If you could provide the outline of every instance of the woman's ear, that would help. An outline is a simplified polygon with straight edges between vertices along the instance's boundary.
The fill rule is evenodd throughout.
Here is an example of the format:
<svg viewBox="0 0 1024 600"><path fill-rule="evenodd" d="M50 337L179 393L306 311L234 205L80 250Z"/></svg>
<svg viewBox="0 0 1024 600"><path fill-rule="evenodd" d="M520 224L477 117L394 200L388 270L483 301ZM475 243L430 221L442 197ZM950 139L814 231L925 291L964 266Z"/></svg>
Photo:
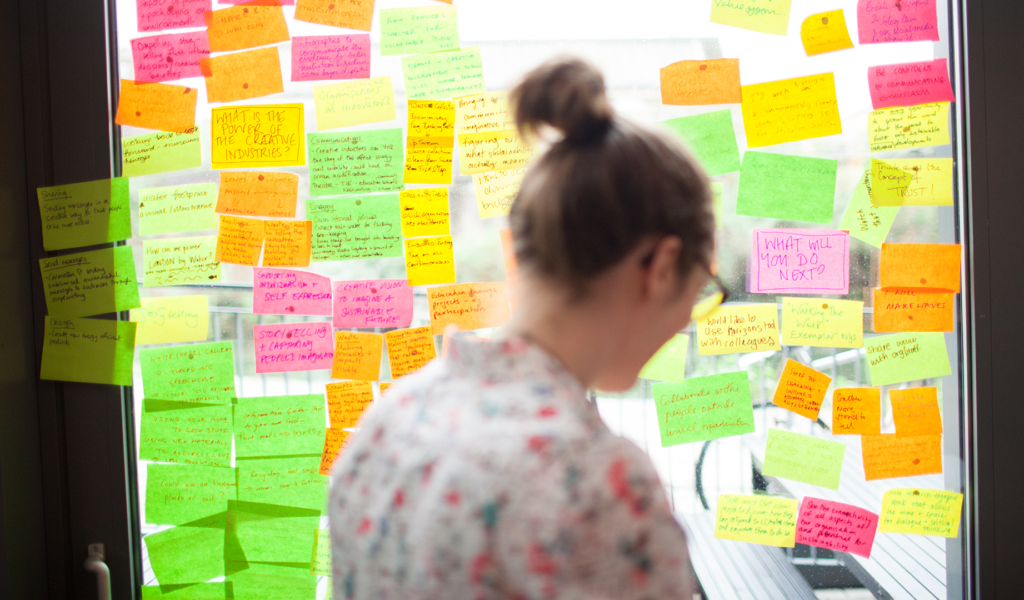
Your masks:
<svg viewBox="0 0 1024 600"><path fill-rule="evenodd" d="M664 300L676 298L679 293L679 284L678 261L682 248L682 242L678 236L666 236L655 243L645 256L647 264L645 274L645 289L649 298L656 300Z"/></svg>

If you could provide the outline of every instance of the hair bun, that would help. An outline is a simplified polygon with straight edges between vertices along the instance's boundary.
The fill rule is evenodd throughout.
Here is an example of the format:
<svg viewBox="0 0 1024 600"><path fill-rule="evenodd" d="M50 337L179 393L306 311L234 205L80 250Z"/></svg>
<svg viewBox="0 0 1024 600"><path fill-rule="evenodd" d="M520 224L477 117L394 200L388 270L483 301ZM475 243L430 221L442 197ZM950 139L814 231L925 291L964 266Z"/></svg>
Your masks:
<svg viewBox="0 0 1024 600"><path fill-rule="evenodd" d="M614 120L614 111L607 99L603 77L598 69L581 59L570 57L563 57L547 62L530 72L511 93L511 105L514 112L517 127L524 137L534 136L543 123L562 131L565 140L574 143L589 143L603 139Z"/></svg>

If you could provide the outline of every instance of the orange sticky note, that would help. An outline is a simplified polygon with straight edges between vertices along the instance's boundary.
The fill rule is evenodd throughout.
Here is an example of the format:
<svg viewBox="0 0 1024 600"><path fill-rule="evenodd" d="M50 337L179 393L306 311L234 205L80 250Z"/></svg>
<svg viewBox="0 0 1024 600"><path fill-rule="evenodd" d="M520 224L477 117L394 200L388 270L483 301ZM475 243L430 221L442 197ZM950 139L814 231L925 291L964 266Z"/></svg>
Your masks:
<svg viewBox="0 0 1024 600"><path fill-rule="evenodd" d="M501 326L507 323L510 318L509 297L507 284L503 282L485 282L433 287L427 290L431 327L434 335L441 335L449 324L454 324L462 331Z"/></svg>
<svg viewBox="0 0 1024 600"><path fill-rule="evenodd" d="M384 339L382 334L339 331L335 333L335 346L332 373L332 378L341 379L355 379L367 381L375 381L379 379L381 359Z"/></svg>
<svg viewBox="0 0 1024 600"><path fill-rule="evenodd" d="M326 431L325 440L318 474L330 476L335 462L349 434L349 432L336 428L328 428Z"/></svg>
<svg viewBox="0 0 1024 600"><path fill-rule="evenodd" d="M380 383L379 384L381 397L384 394L388 387L392 386L392 382L382 382Z"/></svg>
<svg viewBox="0 0 1024 600"><path fill-rule="evenodd" d="M942 474L941 435L903 436L885 434L861 437L864 470L866 480L884 479L929 474Z"/></svg>
<svg viewBox="0 0 1024 600"><path fill-rule="evenodd" d="M143 83L127 80L121 80L120 92L115 120L116 124L172 132L186 132L195 127L195 116L198 94L197 90L184 86L161 83Z"/></svg>
<svg viewBox="0 0 1024 600"><path fill-rule="evenodd" d="M297 0L294 18L297 20L370 32L374 7L374 0Z"/></svg>
<svg viewBox="0 0 1024 600"><path fill-rule="evenodd" d="M264 224L265 230L265 247L263 259L263 267L309 267L312 230L312 221L266 220Z"/></svg>
<svg viewBox="0 0 1024 600"><path fill-rule="evenodd" d="M937 400L937 387L922 387L899 390L894 388L889 391L889 396L896 428L896 436L914 436L937 435L943 432L940 412Z"/></svg>
<svg viewBox="0 0 1024 600"><path fill-rule="evenodd" d="M791 359L787 359L773 399L773 404L783 407L795 413L813 420L817 420L824 397L832 379L820 372Z"/></svg>
<svg viewBox="0 0 1024 600"><path fill-rule="evenodd" d="M912 287L929 288L960 292L960 276L961 246L957 244L882 244L880 264L881 288L898 287Z"/></svg>
<svg viewBox="0 0 1024 600"><path fill-rule="evenodd" d="M290 38L283 11L281 6L266 5L266 1L253 2L205 13L210 51L217 52L240 50L288 41Z"/></svg>
<svg viewBox="0 0 1024 600"><path fill-rule="evenodd" d="M846 388L834 390L833 399L832 432L837 435L843 434L880 435L880 410L881 396L879 388Z"/></svg>
<svg viewBox="0 0 1024 600"><path fill-rule="evenodd" d="M506 278L511 283L514 279L517 273L517 264L511 230L510 228L499 229L500 239L506 271Z"/></svg>
<svg viewBox="0 0 1024 600"><path fill-rule="evenodd" d="M393 330L384 334L386 338L388 351L388 357L392 378L396 379L415 371L436 357L436 350L430 327L421 327L416 328Z"/></svg>
<svg viewBox="0 0 1024 600"><path fill-rule="evenodd" d="M295 217L298 194L299 175L289 173L267 172L233 172L220 172L220 183L215 212L243 216Z"/></svg>
<svg viewBox="0 0 1024 600"><path fill-rule="evenodd" d="M874 293L873 322L874 332L940 332L953 331L954 317L954 293L920 288L875 288Z"/></svg>
<svg viewBox="0 0 1024 600"><path fill-rule="evenodd" d="M738 103L742 103L739 66L739 59L713 59L711 60L686 60L677 62L660 69L662 103L672 105L700 105Z"/></svg>
<svg viewBox="0 0 1024 600"><path fill-rule="evenodd" d="M270 95L284 91L279 57L277 47L260 49L218 56L208 59L200 59L200 65L206 82L208 102L215 103L236 101Z"/></svg>
<svg viewBox="0 0 1024 600"><path fill-rule="evenodd" d="M373 401L372 384L368 381L346 381L327 384L326 389L331 428L351 428L356 426L363 412Z"/></svg>
<svg viewBox="0 0 1024 600"><path fill-rule="evenodd" d="M241 217L221 216L218 230L216 256L218 262L257 266L265 235L264 222L260 220Z"/></svg>
<svg viewBox="0 0 1024 600"><path fill-rule="evenodd" d="M805 19L801 27L801 36L806 54L811 56L854 47L848 32L843 9L826 12L812 15Z"/></svg>

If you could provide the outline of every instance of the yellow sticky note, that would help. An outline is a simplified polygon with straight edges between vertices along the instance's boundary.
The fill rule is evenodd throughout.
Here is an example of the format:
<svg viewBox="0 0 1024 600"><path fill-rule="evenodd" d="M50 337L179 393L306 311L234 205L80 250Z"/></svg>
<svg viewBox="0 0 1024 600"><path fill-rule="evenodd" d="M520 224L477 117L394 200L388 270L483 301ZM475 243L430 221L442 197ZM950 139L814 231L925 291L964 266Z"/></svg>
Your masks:
<svg viewBox="0 0 1024 600"><path fill-rule="evenodd" d="M480 219L509 215L511 205L517 194L526 170L525 168L512 169L472 174L479 215Z"/></svg>
<svg viewBox="0 0 1024 600"><path fill-rule="evenodd" d="M460 152L460 172L464 174L471 174L510 169L516 169L524 167L531 157L532 152L530 148L521 143L518 132L514 130L459 135L458 141Z"/></svg>
<svg viewBox="0 0 1024 600"><path fill-rule="evenodd" d="M452 181L452 161L454 142L454 137L409 137L407 140L403 181L407 183L437 184L450 185Z"/></svg>
<svg viewBox="0 0 1024 600"><path fill-rule="evenodd" d="M304 128L303 117L304 109L302 104L281 104L277 105L252 105L220 107L212 109L212 140L211 147L212 165L213 169L305 165Z"/></svg>
<svg viewBox="0 0 1024 600"><path fill-rule="evenodd" d="M141 298L141 308L130 310L130 321L137 323L135 345L204 341L208 340L208 331L209 313L207 296L169 296L163 297Z"/></svg>
<svg viewBox="0 0 1024 600"><path fill-rule="evenodd" d="M455 283L454 256L451 235L429 237L409 239L405 239L405 250L407 277L410 286L450 283Z"/></svg>
<svg viewBox="0 0 1024 600"><path fill-rule="evenodd" d="M428 100L409 100L408 105L408 129L407 136L412 137L453 137L455 133L455 121L456 115L454 102L450 101Z"/></svg>
<svg viewBox="0 0 1024 600"><path fill-rule="evenodd" d="M385 334L388 352L388 357L392 378L397 379L417 370L436 357L436 350L430 326L416 328L392 330Z"/></svg>
<svg viewBox="0 0 1024 600"><path fill-rule="evenodd" d="M782 343L788 345L849 348L863 348L863 302L815 298L800 298L784 297L782 308Z"/></svg>
<svg viewBox="0 0 1024 600"><path fill-rule="evenodd" d="M335 336L335 345L331 378L342 379L354 379L368 381L377 381L379 377L384 338L382 334L340 331L336 331Z"/></svg>
<svg viewBox="0 0 1024 600"><path fill-rule="evenodd" d="M454 100L456 131L458 135L467 134L512 130L516 129L514 118L509 108L507 92L492 92L461 97Z"/></svg>
<svg viewBox="0 0 1024 600"><path fill-rule="evenodd" d="M903 159L886 159L885 162L910 174L911 178L902 198L901 206L953 206L953 158L905 158Z"/></svg>
<svg viewBox="0 0 1024 600"><path fill-rule="evenodd" d="M697 322L698 340L699 355L711 355L752 352L766 350L780 350L777 313L777 306L773 304L752 304L740 306L723 305L708 317Z"/></svg>
<svg viewBox="0 0 1024 600"><path fill-rule="evenodd" d="M962 494L944 490L917 488L897 488L886 491L883 496L878 525L878 533L897 533L936 536L954 538L958 535L963 498Z"/></svg>
<svg viewBox="0 0 1024 600"><path fill-rule="evenodd" d="M794 499L772 497L724 494L719 496L716 512L715 538L732 540L781 547L794 547L798 501Z"/></svg>
<svg viewBox="0 0 1024 600"><path fill-rule="evenodd" d="M941 102L905 107L884 108L871 112L868 119L868 135L871 152L878 152L939 145L950 144L949 129L949 102Z"/></svg>
<svg viewBox="0 0 1024 600"><path fill-rule="evenodd" d="M913 175L888 162L871 159L869 197L873 206L898 206L902 205Z"/></svg>
<svg viewBox="0 0 1024 600"><path fill-rule="evenodd" d="M218 262L254 266L258 265L265 235L264 221L242 217L221 216L217 239L216 259Z"/></svg>
<svg viewBox="0 0 1024 600"><path fill-rule="evenodd" d="M275 46L254 50L223 55L199 60L206 84L207 102L231 102L284 92L278 49Z"/></svg>
<svg viewBox="0 0 1024 600"><path fill-rule="evenodd" d="M812 15L803 21L801 29L801 36L806 54L811 56L854 47L848 32L843 9L831 11Z"/></svg>
<svg viewBox="0 0 1024 600"><path fill-rule="evenodd" d="M330 577L333 575L332 566L330 536L330 529L314 529L313 550L311 560L310 575L325 576ZM329 590L332 586L328 585Z"/></svg>
<svg viewBox="0 0 1024 600"><path fill-rule="evenodd" d="M741 106L748 147L753 148L838 134L842 133L833 73L825 73L816 75L743 86Z"/></svg>
<svg viewBox="0 0 1024 600"><path fill-rule="evenodd" d="M394 120L396 116L393 87L390 76L383 76L374 78L355 80L313 87L313 92L316 111L317 130L321 131L362 124Z"/></svg>
<svg viewBox="0 0 1024 600"><path fill-rule="evenodd" d="M890 389L889 394L897 436L903 436L934 435L943 433L940 411L938 404L936 387L923 387L904 389Z"/></svg>
<svg viewBox="0 0 1024 600"><path fill-rule="evenodd" d="M115 123L125 125L171 132L185 132L195 128L195 116L198 94L197 90L183 86L161 83L143 83L122 79L117 111L115 117Z"/></svg>
<svg viewBox="0 0 1024 600"><path fill-rule="evenodd" d="M713 0L710 18L711 22L755 31L783 36L787 34L791 0Z"/></svg>
<svg viewBox="0 0 1024 600"><path fill-rule="evenodd" d="M419 189L405 190L400 193L402 233L403 237L417 237L443 235L449 234L449 201L447 188L423 188Z"/></svg>

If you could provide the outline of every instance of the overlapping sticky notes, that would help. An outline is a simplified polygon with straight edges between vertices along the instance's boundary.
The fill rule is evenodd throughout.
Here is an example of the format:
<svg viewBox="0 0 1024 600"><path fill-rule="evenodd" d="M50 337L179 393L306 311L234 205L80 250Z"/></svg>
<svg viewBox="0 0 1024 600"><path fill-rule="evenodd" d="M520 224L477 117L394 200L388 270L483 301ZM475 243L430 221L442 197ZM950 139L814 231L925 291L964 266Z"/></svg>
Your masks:
<svg viewBox="0 0 1024 600"><path fill-rule="evenodd" d="M486 132L512 130L516 128L514 118L509 107L507 92L501 91L459 97L454 100L456 113L455 118L457 134L479 133Z"/></svg>
<svg viewBox="0 0 1024 600"><path fill-rule="evenodd" d="M333 327L338 328L392 328L407 327L411 322L413 311L413 292L407 280L401 279L338 281L333 282Z"/></svg>
<svg viewBox="0 0 1024 600"><path fill-rule="evenodd" d="M872 480L942 473L941 435L899 436L892 434L861 436L863 463L866 480Z"/></svg>
<svg viewBox="0 0 1024 600"><path fill-rule="evenodd" d="M241 216L295 217L298 194L299 175L289 173L267 172L245 172L234 171L220 173L220 183L215 212Z"/></svg>
<svg viewBox="0 0 1024 600"><path fill-rule="evenodd" d="M402 229L403 237L416 237L449 234L449 219L448 188L424 188L400 191L400 198Z"/></svg>
<svg viewBox="0 0 1024 600"><path fill-rule="evenodd" d="M887 162L872 159L870 173L870 200L874 206L898 206L902 205L913 176L913 174Z"/></svg>
<svg viewBox="0 0 1024 600"><path fill-rule="evenodd" d="M652 388L657 412L661 441L663 447L698 441L704 441L754 432L752 404L747 372L743 371L687 379L681 382L657 383Z"/></svg>
<svg viewBox="0 0 1024 600"><path fill-rule="evenodd" d="M333 574L331 552L330 529L313 529L313 548L311 560L310 574L313 575L331 577Z"/></svg>
<svg viewBox="0 0 1024 600"><path fill-rule="evenodd" d="M943 433L941 417L937 397L937 387L921 387L904 389L890 389L889 396L897 435L904 436L934 435Z"/></svg>
<svg viewBox="0 0 1024 600"><path fill-rule="evenodd" d="M318 131L376 122L395 120L396 114L393 88L390 76L384 76L313 87L316 112L316 122Z"/></svg>
<svg viewBox="0 0 1024 600"><path fill-rule="evenodd" d="M141 298L141 308L131 309L130 320L137 323L135 343L139 345L184 342L206 341L208 334L209 312L207 296L168 296L162 297Z"/></svg>
<svg viewBox="0 0 1024 600"><path fill-rule="evenodd" d="M866 341L865 346L872 386L877 386L942 376L951 375L951 369L943 333L899 333L873 337Z"/></svg>
<svg viewBox="0 0 1024 600"><path fill-rule="evenodd" d="M44 325L44 337L40 375L40 379L49 380L112 384L126 386L132 385L132 362L134 354L136 323L96 319L59 318L47 316Z"/></svg>
<svg viewBox="0 0 1024 600"><path fill-rule="evenodd" d="M460 173L473 174L494 171L524 168L532 156L532 149L524 144L516 130L459 134Z"/></svg>
<svg viewBox="0 0 1024 600"><path fill-rule="evenodd" d="M314 36L296 36L292 38L292 46L291 81L312 81L368 78L370 74L370 34L354 34L348 35Z"/></svg>
<svg viewBox="0 0 1024 600"><path fill-rule="evenodd" d="M266 5L258 0L240 5L209 12L204 15L207 25L207 32L211 51L218 52L241 50L288 41L290 38L282 7L276 3Z"/></svg>
<svg viewBox="0 0 1024 600"><path fill-rule="evenodd" d="M204 12L211 10L211 0L156 0L145 3L137 9L137 25L139 31L149 31L195 27L201 27L205 25Z"/></svg>
<svg viewBox="0 0 1024 600"><path fill-rule="evenodd" d="M963 498L962 494L944 490L917 488L898 488L887 490L883 496L878 532L897 533L936 536L955 538L958 534Z"/></svg>
<svg viewBox="0 0 1024 600"><path fill-rule="evenodd" d="M478 45L455 51L423 54L401 58L406 94L410 100L429 99L445 99L485 92L481 53Z"/></svg>
<svg viewBox="0 0 1024 600"><path fill-rule="evenodd" d="M48 315L55 317L82 317L132 309L140 306L132 246L110 248L40 259L40 267Z"/></svg>
<svg viewBox="0 0 1024 600"><path fill-rule="evenodd" d="M773 428L769 428L762 472L765 476L779 477L832 489L838 489L846 445L842 443Z"/></svg>
<svg viewBox="0 0 1024 600"><path fill-rule="evenodd" d="M207 59L201 59L200 63L206 83L207 101L211 103L233 102L284 92L278 48L271 47L223 55Z"/></svg>
<svg viewBox="0 0 1024 600"><path fill-rule="evenodd" d="M712 22L769 34L782 35L787 35L791 0L715 0L712 4L710 21Z"/></svg>
<svg viewBox="0 0 1024 600"><path fill-rule="evenodd" d="M666 128L682 137L704 168L708 175L718 175L740 170L741 163L730 109L725 109L701 114L662 121Z"/></svg>
<svg viewBox="0 0 1024 600"><path fill-rule="evenodd" d="M124 178L115 178L58 186L37 188L37 197L41 214L44 250L51 251L124 240L131 237L131 229L128 180Z"/></svg>
<svg viewBox="0 0 1024 600"><path fill-rule="evenodd" d="M936 0L917 0L910 2L906 0L859 0L857 9L859 40L860 44L919 41L940 41L937 26Z"/></svg>
<svg viewBox="0 0 1024 600"><path fill-rule="evenodd" d="M913 106L884 108L871 112L868 119L868 134L871 152L878 152L950 144L949 127L949 102L937 102Z"/></svg>
<svg viewBox="0 0 1024 600"><path fill-rule="evenodd" d="M229 467L231 463L232 434L232 407L227 404L218 406L205 405L192 408L186 403L155 400L145 400L145 409L140 418L139 459L170 463L215 467Z"/></svg>
<svg viewBox="0 0 1024 600"><path fill-rule="evenodd" d="M227 511L228 501L235 500L236 474L233 468L178 465L147 464L145 523L164 525L180 525Z"/></svg>
<svg viewBox="0 0 1024 600"><path fill-rule="evenodd" d="M743 101L741 106L748 147L752 148L838 134L842 133L833 73L815 75L742 86Z"/></svg>
<svg viewBox="0 0 1024 600"><path fill-rule="evenodd" d="M308 534L299 538L297 529L280 535L285 540L302 540L305 551L305 557L301 563L286 563L282 564L271 562L266 563L250 562L228 563L244 565L248 568L233 573L227 578L235 600L257 600L265 598L315 598L317 593L318 578L308 574L309 546ZM272 553L276 547L270 544L269 548ZM265 537L261 531L258 536L261 540ZM332 589L328 583L327 590ZM326 598L331 598L329 593Z"/></svg>
<svg viewBox="0 0 1024 600"><path fill-rule="evenodd" d="M898 207L873 206L868 189L870 184L870 171L867 171L858 183L838 229L848 231L852 237L879 248L885 240L899 211Z"/></svg>
<svg viewBox="0 0 1024 600"><path fill-rule="evenodd" d="M782 547L794 547L798 502L794 499L759 496L722 494L718 498L716 514L715 538Z"/></svg>
<svg viewBox="0 0 1024 600"><path fill-rule="evenodd" d="M116 124L170 132L184 132L192 130L195 126L195 114L198 91L184 86L161 83L136 82L129 80L121 80L120 92L115 120Z"/></svg>
<svg viewBox="0 0 1024 600"><path fill-rule="evenodd" d="M784 297L782 301L782 343L788 345L851 348L863 348L863 302L843 300L794 298Z"/></svg>
<svg viewBox="0 0 1024 600"><path fill-rule="evenodd" d="M320 453L326 428L326 416L323 394L309 394L254 398L240 398L234 408L235 455L239 458L249 458Z"/></svg>
<svg viewBox="0 0 1024 600"><path fill-rule="evenodd" d="M200 59L209 57L210 49L206 31L183 32L132 39L131 43L134 71L134 77L137 82L159 82L201 76Z"/></svg>
<svg viewBox="0 0 1024 600"><path fill-rule="evenodd" d="M384 335L373 333L357 333L342 331L337 331L335 335L334 359L331 377L337 379L353 379L376 382L379 378L384 339Z"/></svg>
<svg viewBox="0 0 1024 600"><path fill-rule="evenodd" d="M404 172L404 183L450 184L452 172L452 155L454 144L454 130L455 110L453 102L426 100L422 101L410 100L408 104L408 133Z"/></svg>
<svg viewBox="0 0 1024 600"><path fill-rule="evenodd" d="M401 215L399 193L364 196L353 196L325 199L308 199L306 206L306 215L312 222L312 261L323 261L397 257L402 255Z"/></svg>
<svg viewBox="0 0 1024 600"><path fill-rule="evenodd" d="M258 265L265 235L264 221L243 217L221 216L218 230L216 255L215 259L219 262L254 266Z"/></svg>
<svg viewBox="0 0 1024 600"><path fill-rule="evenodd" d="M751 151L744 153L739 181L736 214L741 215L827 224L832 222L838 164L837 160L804 157Z"/></svg>
<svg viewBox="0 0 1024 600"><path fill-rule="evenodd" d="M263 268L255 268L254 273L253 300L253 314L312 315L332 315L331 279L309 272L283 269Z"/></svg>
<svg viewBox="0 0 1024 600"><path fill-rule="evenodd" d="M175 527L144 536L143 541L146 546L151 567L162 587L177 584L193 584L224 576L225 572L224 552L225 548L225 533L223 524L224 518L220 517L220 527L211 525L203 526Z"/></svg>
<svg viewBox="0 0 1024 600"><path fill-rule="evenodd" d="M331 369L333 362L333 331L330 323L311 322L254 325L255 364L257 373L269 373Z"/></svg>
<svg viewBox="0 0 1024 600"><path fill-rule="evenodd" d="M134 177L193 168L202 166L200 135L197 127L192 130L184 132L159 132L131 137L122 138L122 177Z"/></svg>
<svg viewBox="0 0 1024 600"><path fill-rule="evenodd" d="M833 397L832 432L836 434L875 435L880 434L880 389L876 387L870 388L847 388L834 390Z"/></svg>
<svg viewBox="0 0 1024 600"><path fill-rule="evenodd" d="M209 343L140 350L140 362L145 399L158 399L209 404L230 404L235 397L234 376L234 362L232 342L213 342Z"/></svg>
<svg viewBox="0 0 1024 600"><path fill-rule="evenodd" d="M748 291L755 293L774 294L781 293L846 295L849 291L849 234L840 230L798 229L754 229L748 273Z"/></svg>
<svg viewBox="0 0 1024 600"><path fill-rule="evenodd" d="M916 287L948 290L956 293L960 293L960 276L961 248L959 244L883 244L881 254L879 267L881 287Z"/></svg>
<svg viewBox="0 0 1024 600"><path fill-rule="evenodd" d="M875 288L874 293L873 324L875 332L938 332L953 331L954 321L954 293L945 291L923 288Z"/></svg>
<svg viewBox="0 0 1024 600"><path fill-rule="evenodd" d="M328 408L331 428L337 429L352 428L356 426L364 410L372 404L373 400L372 384L368 381L346 381L327 384L326 388Z"/></svg>
<svg viewBox="0 0 1024 600"><path fill-rule="evenodd" d="M349 434L350 433L342 429L332 428L326 429L326 434L323 445L319 470L319 475L331 475L334 463Z"/></svg>
<svg viewBox="0 0 1024 600"><path fill-rule="evenodd" d="M482 219L508 215L512 204L519 190L526 168L518 168L491 172L479 173L472 175L479 216Z"/></svg>
<svg viewBox="0 0 1024 600"><path fill-rule="evenodd" d="M879 520L879 515L862 508L847 504L813 497L805 496L800 505L796 529L796 543L819 547L869 558Z"/></svg>
<svg viewBox="0 0 1024 600"><path fill-rule="evenodd" d="M238 462L238 501L321 510L325 507L329 482L329 478L319 474L320 453L322 446L323 433L321 433L315 455L310 457L284 458L246 460ZM281 556L275 551L274 556Z"/></svg>
<svg viewBox="0 0 1024 600"><path fill-rule="evenodd" d="M953 158L911 158L909 159L886 159L885 162L912 175L911 180L902 199L902 206L953 206Z"/></svg>
<svg viewBox="0 0 1024 600"><path fill-rule="evenodd" d="M295 585L285 594L278 590L263 589L259 594L253 588L240 595L238 577L256 569L264 570L290 571L303 575L307 573L310 555L309 533L319 526L321 509L244 501L237 501L229 504L226 520L226 539L224 559L228 566L228 574L233 586L235 598L314 598L316 594ZM238 470L245 468L253 469L266 463L276 469L282 464L278 461L257 461L243 461Z"/></svg>
<svg viewBox="0 0 1024 600"><path fill-rule="evenodd" d="M265 232L265 244L263 258L263 265L270 267L305 267L309 265L311 255L312 221L266 220L264 224Z"/></svg>
<svg viewBox="0 0 1024 600"><path fill-rule="evenodd" d="M699 355L711 355L752 352L766 350L782 350L779 342L777 305L773 304L751 304L740 306L723 305L708 317L697 322Z"/></svg>
<svg viewBox="0 0 1024 600"><path fill-rule="evenodd" d="M296 20L364 31L370 31L373 14L374 2L369 2L365 0L296 0L296 5L294 17Z"/></svg>
<svg viewBox="0 0 1024 600"><path fill-rule="evenodd" d="M451 283L455 282L454 254L451 235L409 239L405 239L405 250L407 278L411 286Z"/></svg>
<svg viewBox="0 0 1024 600"><path fill-rule="evenodd" d="M380 9L380 52L382 56L459 50L460 46L458 31L457 11L454 6L422 6L418 7Z"/></svg>
<svg viewBox="0 0 1024 600"><path fill-rule="evenodd" d="M220 280L221 269L220 262L216 260L217 236L196 236L198 237L177 238L143 241L144 265L144 285L148 287L174 285L208 283Z"/></svg>
<svg viewBox="0 0 1024 600"><path fill-rule="evenodd" d="M646 379L669 382L683 383L685 378L686 357L689 344L689 336L685 334L675 334L651 357L641 370L638 377Z"/></svg>
<svg viewBox="0 0 1024 600"><path fill-rule="evenodd" d="M395 191L403 187L404 166L402 136L402 129L383 129L344 133L308 134L310 161L309 167L310 183L310 195L315 196Z"/></svg>
<svg viewBox="0 0 1024 600"><path fill-rule="evenodd" d="M905 63L868 67L868 81L873 109L899 106L912 106L940 102L951 102L955 100L948 74L946 57L927 61Z"/></svg>
<svg viewBox="0 0 1024 600"><path fill-rule="evenodd" d="M212 109L212 122L213 138L211 146L212 165L214 169L281 166L300 166L306 164L303 135L303 104L280 104L276 105L256 105L221 107ZM256 198L268 204L272 198L263 197L271 191L276 192L277 210L286 210L289 189L288 178L275 174L264 174L263 185L252 182L250 174L238 174L240 178L232 180L234 189L257 189ZM272 216L294 216L294 212L287 214L283 212Z"/></svg>
<svg viewBox="0 0 1024 600"><path fill-rule="evenodd" d="M843 9L810 15L804 20L801 27L801 37L805 53L810 56L846 49L853 48L853 44L848 32Z"/></svg>
<svg viewBox="0 0 1024 600"><path fill-rule="evenodd" d="M417 328L393 330L385 333L388 355L392 379L397 379L417 370L436 357L436 350L430 327L419 327Z"/></svg>
<svg viewBox="0 0 1024 600"><path fill-rule="evenodd" d="M218 220L214 209L218 191L216 183L196 183L143 189L139 191L139 229L141 235L150 235L216 229L218 225Z"/></svg>
<svg viewBox="0 0 1024 600"><path fill-rule="evenodd" d="M816 370L791 359L787 359L772 401L774 405L783 407L795 413L816 421L826 392L833 379Z"/></svg>
<svg viewBox="0 0 1024 600"><path fill-rule="evenodd" d="M510 318L509 294L506 282L481 282L434 287L427 290L431 329L434 335L441 335L449 325L456 325L460 331L464 331L501 326L506 324Z"/></svg>

